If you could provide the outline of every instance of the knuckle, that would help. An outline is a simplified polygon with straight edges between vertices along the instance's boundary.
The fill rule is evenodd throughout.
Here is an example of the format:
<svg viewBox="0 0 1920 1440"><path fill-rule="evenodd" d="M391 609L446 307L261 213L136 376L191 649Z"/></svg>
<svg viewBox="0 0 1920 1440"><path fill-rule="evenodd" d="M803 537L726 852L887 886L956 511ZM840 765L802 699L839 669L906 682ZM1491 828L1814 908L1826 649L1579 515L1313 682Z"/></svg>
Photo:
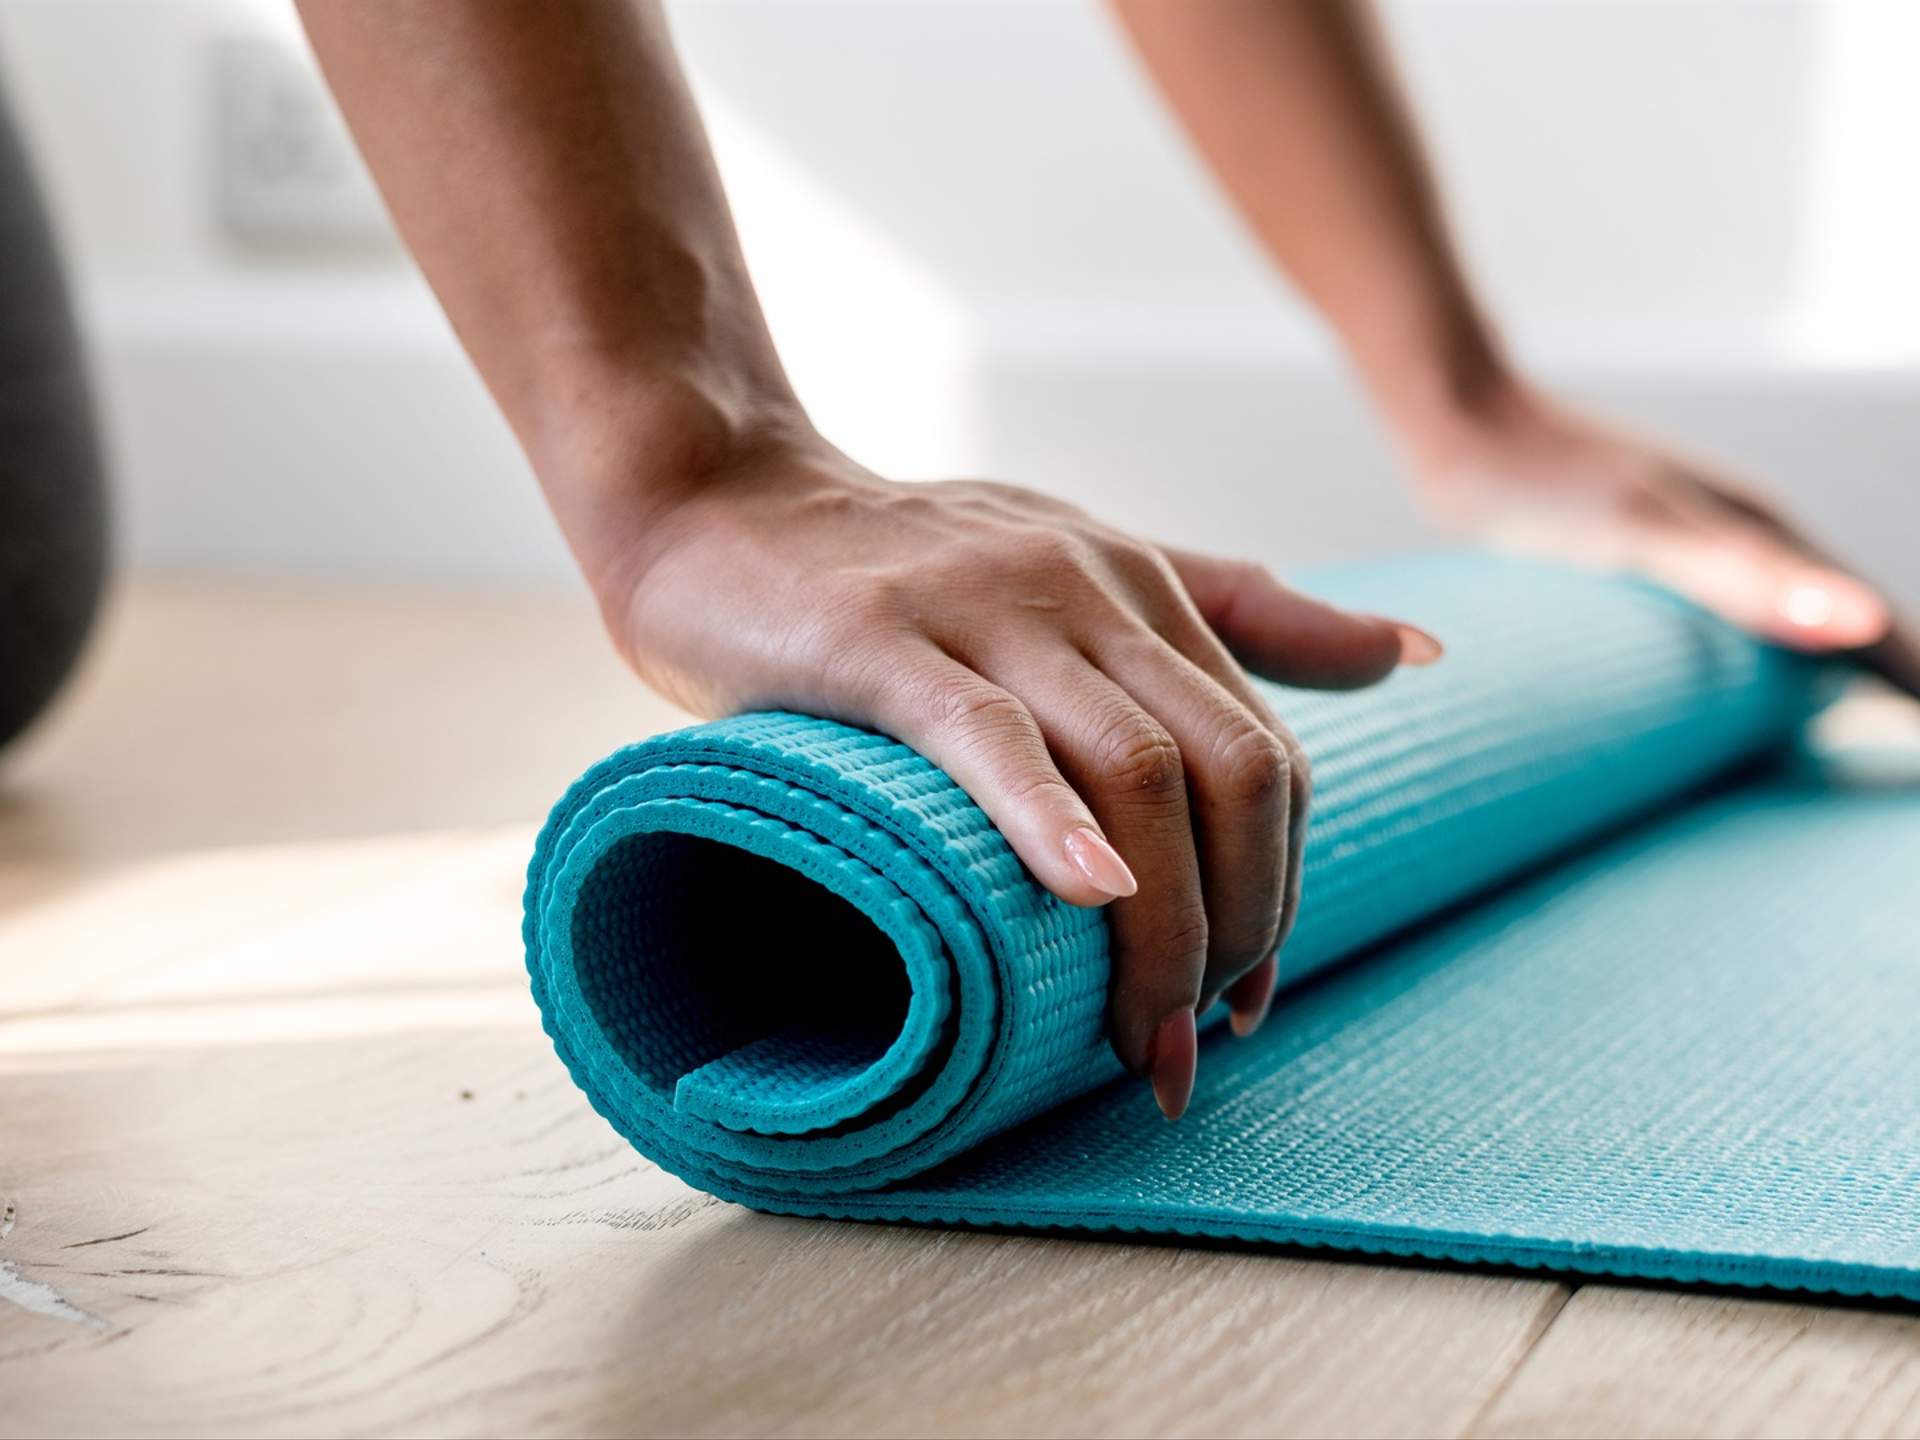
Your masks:
<svg viewBox="0 0 1920 1440"><path fill-rule="evenodd" d="M1058 612L1101 605L1102 586L1091 551L1076 534L1044 527L1021 527L969 546L958 547L947 566L936 572L940 592L990 594L998 601L1012 595L1023 609Z"/></svg>
<svg viewBox="0 0 1920 1440"><path fill-rule="evenodd" d="M1184 766L1179 746L1163 727L1143 713L1125 715L1109 725L1095 746L1095 759L1101 773L1117 788L1162 796L1184 788Z"/></svg>
<svg viewBox="0 0 1920 1440"><path fill-rule="evenodd" d="M963 733L973 745L987 745L1026 735L1033 723L1030 714L1017 698L989 682L949 678L929 688L925 701L928 723L938 730Z"/></svg>
<svg viewBox="0 0 1920 1440"><path fill-rule="evenodd" d="M1170 920L1164 936L1159 943L1158 953L1177 965L1192 972L1191 978L1197 995L1202 976L1200 963L1208 953L1211 940L1211 928L1204 910L1196 905L1181 908Z"/></svg>
<svg viewBox="0 0 1920 1440"><path fill-rule="evenodd" d="M1087 554L1079 539L1064 529L1040 526L1026 530L1013 539L1007 551L1017 569L1062 578L1082 573L1087 569Z"/></svg>
<svg viewBox="0 0 1920 1440"><path fill-rule="evenodd" d="M1063 779L1049 768L1030 765L1006 781L1007 797L1017 804L1039 806L1076 815L1081 811L1079 797Z"/></svg>
<svg viewBox="0 0 1920 1440"><path fill-rule="evenodd" d="M1102 547L1103 557L1110 568L1126 580L1145 589L1174 591L1180 585L1171 564L1156 547L1123 534L1107 538Z"/></svg>
<svg viewBox="0 0 1920 1440"><path fill-rule="evenodd" d="M1291 750L1278 735L1250 717L1233 729L1217 754L1215 782L1225 800L1238 805L1264 805L1278 803L1292 795L1294 765Z"/></svg>
<svg viewBox="0 0 1920 1440"><path fill-rule="evenodd" d="M1229 929L1216 928L1212 935L1209 950L1210 970L1217 974L1217 986L1222 989L1273 954L1278 947L1282 922L1280 902L1276 896L1274 903L1260 916L1251 923Z"/></svg>

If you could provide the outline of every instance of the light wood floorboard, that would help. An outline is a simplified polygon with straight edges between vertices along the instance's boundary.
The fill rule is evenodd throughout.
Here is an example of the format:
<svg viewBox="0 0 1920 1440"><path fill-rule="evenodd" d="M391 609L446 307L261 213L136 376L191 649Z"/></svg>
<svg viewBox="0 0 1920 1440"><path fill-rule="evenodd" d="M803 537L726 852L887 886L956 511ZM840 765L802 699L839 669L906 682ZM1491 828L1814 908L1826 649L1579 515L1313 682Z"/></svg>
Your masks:
<svg viewBox="0 0 1920 1440"><path fill-rule="evenodd" d="M584 762L677 719L614 666L582 601L143 587L122 595L103 643L69 703L9 761L0 790L0 1434L1520 1434L1911 1433L1920 1428L1920 1321L1902 1314L1221 1250L921 1231L761 1217L700 1196L644 1162L589 1110L553 1058L525 993L517 936L521 871L539 813Z"/></svg>

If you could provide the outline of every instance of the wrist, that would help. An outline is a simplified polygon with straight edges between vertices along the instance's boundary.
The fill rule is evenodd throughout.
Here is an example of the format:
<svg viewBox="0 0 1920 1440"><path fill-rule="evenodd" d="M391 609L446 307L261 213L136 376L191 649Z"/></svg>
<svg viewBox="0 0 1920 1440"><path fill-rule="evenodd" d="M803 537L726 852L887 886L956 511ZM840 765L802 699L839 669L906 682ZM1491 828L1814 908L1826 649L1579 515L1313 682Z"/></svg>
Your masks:
<svg viewBox="0 0 1920 1440"><path fill-rule="evenodd" d="M1554 410L1549 399L1518 373L1501 364L1467 374L1455 373L1403 381L1391 394L1375 394L1395 440L1415 478L1425 484L1443 484L1451 477L1498 462L1499 457L1526 450L1550 423Z"/></svg>
<svg viewBox="0 0 1920 1440"><path fill-rule="evenodd" d="M1350 358L1410 467L1422 478L1439 475L1525 431L1541 408L1538 395L1509 361L1497 334L1463 289L1449 298L1439 285L1422 289L1409 304L1382 307L1370 327L1348 327L1345 337Z"/></svg>
<svg viewBox="0 0 1920 1440"><path fill-rule="evenodd" d="M607 357L594 355L557 360L548 367L551 380L515 425L538 478L548 490L614 487L624 494L672 492L778 440L810 438L815 432L783 376L757 374L752 368L704 358Z"/></svg>
<svg viewBox="0 0 1920 1440"><path fill-rule="evenodd" d="M661 370L648 365L593 365L576 368L521 432L523 444L562 531L590 587L605 605L630 591L655 554L669 542L674 519L689 503L744 473L778 464L778 457L829 452L791 391L715 365L697 365Z"/></svg>

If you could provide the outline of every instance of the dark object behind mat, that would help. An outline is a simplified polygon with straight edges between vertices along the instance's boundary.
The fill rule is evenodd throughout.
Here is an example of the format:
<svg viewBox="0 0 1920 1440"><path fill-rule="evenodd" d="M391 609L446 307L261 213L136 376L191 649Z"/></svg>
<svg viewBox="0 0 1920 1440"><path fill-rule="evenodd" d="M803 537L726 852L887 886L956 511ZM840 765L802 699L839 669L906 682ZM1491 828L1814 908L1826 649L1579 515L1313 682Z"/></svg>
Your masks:
<svg viewBox="0 0 1920 1440"><path fill-rule="evenodd" d="M0 96L0 746L17 736L49 702L77 659L96 611L105 578L107 522L102 467L80 346L52 236L19 136Z"/></svg>

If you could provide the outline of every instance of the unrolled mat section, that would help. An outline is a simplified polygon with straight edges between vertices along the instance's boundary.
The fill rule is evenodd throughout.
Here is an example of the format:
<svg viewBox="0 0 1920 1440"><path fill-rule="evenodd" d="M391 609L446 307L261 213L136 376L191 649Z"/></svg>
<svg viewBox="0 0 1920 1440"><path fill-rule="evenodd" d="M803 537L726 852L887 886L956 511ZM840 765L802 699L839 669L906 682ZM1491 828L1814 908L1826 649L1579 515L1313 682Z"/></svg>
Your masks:
<svg viewBox="0 0 1920 1440"><path fill-rule="evenodd" d="M701 726L624 749L587 771L552 811L530 866L524 931L535 996L560 1055L595 1106L647 1156L701 1188L764 1209L879 1219L1149 1231L1680 1278L1915 1294L1920 1071L1888 1016L1920 1013L1919 910L1892 873L1920 849L1920 811L1909 791L1843 785L1815 774L1729 779L1788 746L1830 685L1813 664L1758 645L1653 587L1484 557L1454 554L1326 575L1309 588L1349 606L1409 617L1445 638L1445 662L1356 693L1271 692L1315 765L1302 920L1281 961L1288 989L1260 1037L1242 1043L1211 1027L1191 1115L1169 1126L1107 1048L1105 921L1042 892L976 806L938 769L891 739L814 718L760 713Z"/></svg>

